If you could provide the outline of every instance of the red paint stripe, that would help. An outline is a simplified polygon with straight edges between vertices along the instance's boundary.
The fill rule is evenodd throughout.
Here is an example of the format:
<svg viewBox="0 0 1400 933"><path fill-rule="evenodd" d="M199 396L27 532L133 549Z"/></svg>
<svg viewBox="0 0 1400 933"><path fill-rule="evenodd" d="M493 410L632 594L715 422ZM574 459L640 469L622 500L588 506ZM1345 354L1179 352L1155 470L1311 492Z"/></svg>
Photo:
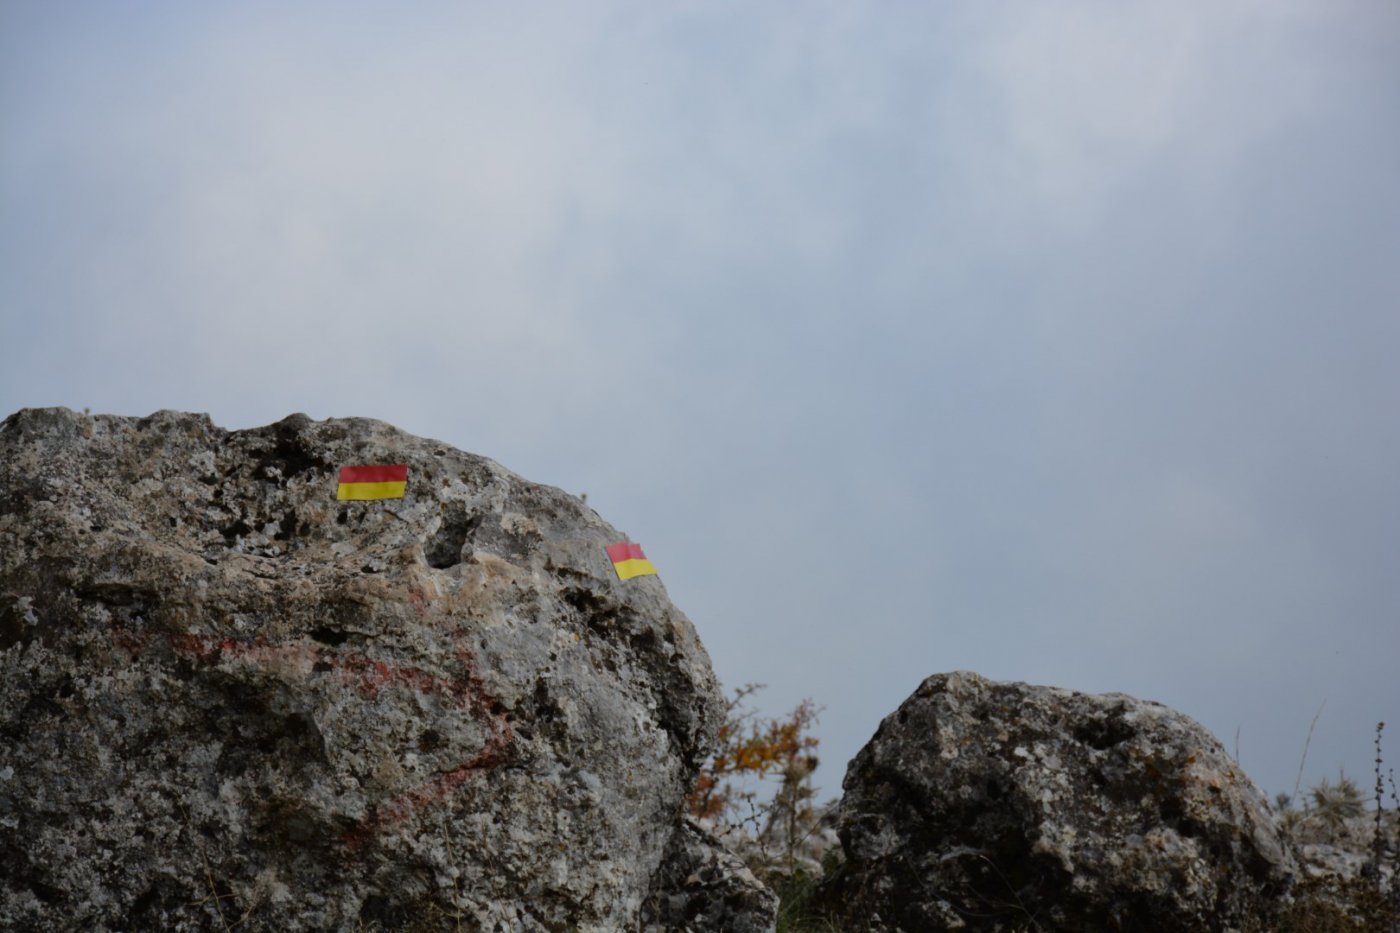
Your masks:
<svg viewBox="0 0 1400 933"><path fill-rule="evenodd" d="M390 799L373 805L368 816L341 836L350 850L358 850L384 830L407 821L425 808L440 804L466 782L506 763L515 738L509 720L477 670L475 655L459 641L455 644L464 672L453 679L416 667L366 656L355 652L333 652L301 642L277 644L255 638L249 642L178 633L168 636L173 647L207 665L217 665L224 661L243 661L255 666L282 667L308 672L320 669L339 670L341 678L373 700L385 686L401 686L422 694L438 694L454 701L488 729L487 743L470 758ZM136 651L147 638L132 639Z"/></svg>
<svg viewBox="0 0 1400 933"><path fill-rule="evenodd" d="M406 482L408 467L405 463L397 465L374 465L352 466L343 467L340 471L339 482L343 484L352 483Z"/></svg>
<svg viewBox="0 0 1400 933"><path fill-rule="evenodd" d="M621 542L616 544L608 545L606 550L611 561L615 564L631 559L646 560L640 545L633 542Z"/></svg>

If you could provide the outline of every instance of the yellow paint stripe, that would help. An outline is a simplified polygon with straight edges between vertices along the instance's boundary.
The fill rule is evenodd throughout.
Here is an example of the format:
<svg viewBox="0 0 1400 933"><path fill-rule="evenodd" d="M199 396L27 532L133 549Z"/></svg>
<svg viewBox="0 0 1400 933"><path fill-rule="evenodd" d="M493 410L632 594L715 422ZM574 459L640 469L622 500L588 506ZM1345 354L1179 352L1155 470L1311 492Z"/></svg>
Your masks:
<svg viewBox="0 0 1400 933"><path fill-rule="evenodd" d="M613 564L621 581L644 575L655 575L657 571L651 561L646 559L630 559Z"/></svg>
<svg viewBox="0 0 1400 933"><path fill-rule="evenodd" d="M371 482L369 483L342 483L338 485L337 500L369 500L401 498L405 495L406 482Z"/></svg>

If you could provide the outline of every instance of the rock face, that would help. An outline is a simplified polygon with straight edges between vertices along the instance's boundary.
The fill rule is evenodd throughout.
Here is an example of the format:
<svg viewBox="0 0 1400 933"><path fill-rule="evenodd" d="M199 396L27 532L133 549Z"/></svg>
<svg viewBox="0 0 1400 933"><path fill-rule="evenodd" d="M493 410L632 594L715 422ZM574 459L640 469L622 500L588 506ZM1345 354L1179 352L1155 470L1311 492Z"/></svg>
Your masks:
<svg viewBox="0 0 1400 933"><path fill-rule="evenodd" d="M825 900L855 928L906 930L1225 930L1267 919L1297 870L1280 841L1264 799L1210 734L1195 722L1161 705L1121 695L1098 696L1015 683L995 683L966 672L932 676L888 719L850 765L845 779L839 831L847 863L825 883Z"/></svg>
<svg viewBox="0 0 1400 933"><path fill-rule="evenodd" d="M573 496L527 482L488 460L362 418L313 422L299 414L262 429L227 433L203 416L163 412L137 420L52 409L20 411L0 424L0 885L0 929L276 929L621 930L638 926L647 899L686 904L687 894L666 889L677 871L662 856L700 857L678 810L725 707L696 634L654 575L619 582L603 547L624 538ZM395 501L337 502L339 466L408 463L408 493Z"/></svg>
<svg viewBox="0 0 1400 933"><path fill-rule="evenodd" d="M673 835L662 875L655 880L654 893L644 908L644 933L666 933L679 930L711 930L720 933L762 933L772 930L778 907L778 896L761 884L740 858L726 849L712 833L697 821L687 818L681 829Z"/></svg>

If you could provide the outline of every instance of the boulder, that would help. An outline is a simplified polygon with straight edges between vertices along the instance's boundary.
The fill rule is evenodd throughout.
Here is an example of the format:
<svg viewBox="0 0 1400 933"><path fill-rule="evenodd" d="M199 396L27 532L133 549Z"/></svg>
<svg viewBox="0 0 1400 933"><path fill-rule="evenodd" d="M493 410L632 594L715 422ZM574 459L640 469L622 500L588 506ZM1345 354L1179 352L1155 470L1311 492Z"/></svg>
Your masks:
<svg viewBox="0 0 1400 933"><path fill-rule="evenodd" d="M725 707L692 623L671 604L657 575L619 581L603 547L625 538L574 496L526 481L487 459L365 419L311 420L299 414L262 429L225 432L204 416L163 411L141 419L24 409L0 423L0 865L0 929L276 929L622 930L637 927L645 900L667 895L676 837L691 838L679 812ZM337 501L338 468L364 464L407 464L407 493L397 500Z"/></svg>
<svg viewBox="0 0 1400 933"><path fill-rule="evenodd" d="M990 681L970 672L931 676L881 727L850 765L845 778L839 832L846 861L824 884L822 899L853 928L883 930L1223 930L1267 922L1298 870L1277 832L1266 800L1209 732L1189 718L1156 703L1117 694L1095 696L1062 689Z"/></svg>

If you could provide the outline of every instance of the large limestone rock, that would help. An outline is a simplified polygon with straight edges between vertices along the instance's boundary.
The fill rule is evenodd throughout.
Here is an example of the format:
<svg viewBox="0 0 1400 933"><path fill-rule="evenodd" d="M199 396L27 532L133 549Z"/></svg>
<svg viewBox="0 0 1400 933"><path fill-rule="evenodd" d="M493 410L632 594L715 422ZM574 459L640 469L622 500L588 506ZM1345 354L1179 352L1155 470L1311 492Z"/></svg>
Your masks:
<svg viewBox="0 0 1400 933"><path fill-rule="evenodd" d="M619 582L603 547L624 537L574 497L526 481L488 460L362 418L313 422L299 415L262 429L227 433L202 416L164 412L136 420L52 409L20 411L0 424L0 918L3 930L255 929L622 930L636 928L646 900L684 903L686 893L669 891L668 849L699 857L678 811L724 708L703 648L656 576ZM408 493L401 501L337 502L339 466L408 463Z"/></svg>
<svg viewBox="0 0 1400 933"><path fill-rule="evenodd" d="M826 884L826 901L857 930L1102 930L1109 931L1262 929L1296 871L1260 794L1212 736L1194 721L1158 704L1115 694L1098 696L1016 683L994 683L968 672L931 676L881 727L848 768L839 829L847 862Z"/></svg>

